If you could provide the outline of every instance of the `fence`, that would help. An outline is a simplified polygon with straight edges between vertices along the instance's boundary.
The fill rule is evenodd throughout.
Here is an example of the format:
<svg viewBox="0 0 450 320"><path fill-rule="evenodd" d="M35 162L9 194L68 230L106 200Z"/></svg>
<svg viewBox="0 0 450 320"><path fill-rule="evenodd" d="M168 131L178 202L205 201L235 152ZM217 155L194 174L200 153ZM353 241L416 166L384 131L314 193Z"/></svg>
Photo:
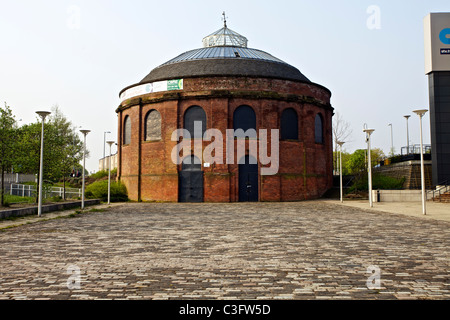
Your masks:
<svg viewBox="0 0 450 320"><path fill-rule="evenodd" d="M10 184L9 194L22 197L36 197L37 193L36 186L32 185L16 184ZM64 193L64 187L48 187L44 186L42 192L43 190L43 198L47 198L57 196L63 197ZM71 188L65 188L65 192L66 198L74 198L81 197L81 189Z"/></svg>
<svg viewBox="0 0 450 320"><path fill-rule="evenodd" d="M4 175L4 179L5 185L9 185L11 183L17 183L32 182L36 182L37 180L36 175L32 174L27 174L9 173L5 173ZM1 185L1 180L0 183Z"/></svg>

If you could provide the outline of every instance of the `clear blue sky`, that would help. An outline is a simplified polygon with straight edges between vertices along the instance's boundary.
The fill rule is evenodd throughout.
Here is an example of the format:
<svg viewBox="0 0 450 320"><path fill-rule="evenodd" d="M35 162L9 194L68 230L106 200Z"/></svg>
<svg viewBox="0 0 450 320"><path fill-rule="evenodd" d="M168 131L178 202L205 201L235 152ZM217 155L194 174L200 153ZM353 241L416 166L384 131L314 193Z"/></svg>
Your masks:
<svg viewBox="0 0 450 320"><path fill-rule="evenodd" d="M312 81L328 87L332 92L332 105L351 125L354 134L346 146L347 151L365 147L363 129L364 122L376 130L372 137L372 146L381 148L388 154L390 147L390 122L394 129L394 144L397 151L406 144L406 121L402 115L412 114L410 121L410 143L419 143L419 119L411 111L418 108L429 108L427 78L424 73L423 18L430 12L450 12L449 0L377 1L352 0L334 1L281 0L277 1L233 1L173 0L169 1L55 0L0 0L0 103L6 101L22 124L36 121L35 111L58 104L61 110L75 125L92 130L87 145L92 155L87 161L87 170L98 171L98 161L103 155L103 131L111 131L107 138L117 140L117 118L115 110L119 104L118 92L127 86L138 82L154 68L185 51L201 47L202 38L222 27L221 14L225 10L228 17L228 27L249 38L249 47L264 50L296 67ZM371 30L366 26L371 14L366 11L373 4L380 9L380 29ZM430 144L429 114L424 117L424 142Z"/></svg>

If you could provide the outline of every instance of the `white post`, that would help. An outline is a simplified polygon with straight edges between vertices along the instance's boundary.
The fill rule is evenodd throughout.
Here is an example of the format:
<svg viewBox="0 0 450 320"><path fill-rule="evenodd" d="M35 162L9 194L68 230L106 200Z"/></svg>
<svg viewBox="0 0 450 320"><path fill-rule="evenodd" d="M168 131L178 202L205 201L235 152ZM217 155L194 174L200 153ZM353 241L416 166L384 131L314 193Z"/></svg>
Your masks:
<svg viewBox="0 0 450 320"><path fill-rule="evenodd" d="M43 158L44 138L44 118L42 118L42 122L41 139L40 166L39 185L39 189L38 208L38 216L41 217L42 213L42 193L43 173Z"/></svg>
<svg viewBox="0 0 450 320"><path fill-rule="evenodd" d="M407 154L409 154L409 127L408 120L410 117L410 115L405 115L404 118L406 118L407 130Z"/></svg>
<svg viewBox="0 0 450 320"><path fill-rule="evenodd" d="M106 134L108 133L112 133L108 131L106 132L104 132L104 136L103 151L102 167L103 172L105 169L105 152L106 138Z"/></svg>
<svg viewBox="0 0 450 320"><path fill-rule="evenodd" d="M84 203L85 201L85 163L86 145L86 135L91 131L89 130L80 130L80 131L84 136L83 154L83 158L82 185L82 198L81 209L84 209L85 205Z"/></svg>
<svg viewBox="0 0 450 320"><path fill-rule="evenodd" d="M340 158L339 162L340 182L340 200L342 204L343 202L343 185L342 168L342 147L345 142L338 141L336 142L340 147Z"/></svg>
<svg viewBox="0 0 450 320"><path fill-rule="evenodd" d="M35 112L40 116L42 120L41 136L41 140L40 161L40 166L39 183L39 187L38 208L38 217L41 217L42 213L42 193L43 173L43 158L44 138L44 127L45 117L49 115L50 113L51 112L43 111L42 111Z"/></svg>
<svg viewBox="0 0 450 320"><path fill-rule="evenodd" d="M423 115L429 110L422 109L424 110L415 110L414 112L419 116L420 120L420 146L421 166L421 179L422 199L422 205L423 215L426 215L426 201L425 180L424 164L423 147L423 142L422 123L422 119Z"/></svg>
<svg viewBox="0 0 450 320"><path fill-rule="evenodd" d="M369 194L369 201L370 207L373 207L373 203L372 186L372 173L371 154L371 134L376 130L372 129L366 129L365 128L364 133L365 131L368 137L367 144L368 142L368 174Z"/></svg>
<svg viewBox="0 0 450 320"><path fill-rule="evenodd" d="M391 124L387 125L391 127L390 129L391 133L391 156L394 156L394 152L393 137L393 125Z"/></svg>
<svg viewBox="0 0 450 320"><path fill-rule="evenodd" d="M109 143L110 153L108 161L108 204L110 204L111 185L111 154L112 156L111 150L112 144L115 142L113 141L107 141L108 145Z"/></svg>
<svg viewBox="0 0 450 320"><path fill-rule="evenodd" d="M368 149L368 172L369 177L368 175L369 182L368 180L369 186L369 197L370 207L373 207L372 186L372 175L371 156L371 147L370 136L369 134Z"/></svg>

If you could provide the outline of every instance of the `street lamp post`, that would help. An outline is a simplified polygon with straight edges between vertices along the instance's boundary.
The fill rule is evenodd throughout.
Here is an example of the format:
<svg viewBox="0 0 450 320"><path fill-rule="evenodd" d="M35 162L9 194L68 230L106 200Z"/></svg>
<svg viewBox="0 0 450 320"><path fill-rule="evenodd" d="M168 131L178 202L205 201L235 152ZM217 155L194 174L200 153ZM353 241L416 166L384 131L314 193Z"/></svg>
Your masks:
<svg viewBox="0 0 450 320"><path fill-rule="evenodd" d="M372 129L364 129L363 131L365 132L367 136L368 150L368 171L369 191L369 201L370 207L373 207L372 187L372 173L371 154L371 134L376 130Z"/></svg>
<svg viewBox="0 0 450 320"><path fill-rule="evenodd" d="M428 110L424 109L420 109L422 110L416 110L412 112L416 113L419 116L420 120L420 146L421 166L421 179L422 199L422 204L423 214L426 215L426 203L425 182L424 162L423 149L423 144L422 123L422 119L424 115Z"/></svg>
<svg viewBox="0 0 450 320"><path fill-rule="evenodd" d="M84 209L85 205L84 203L85 201L85 163L86 145L86 137L90 130L80 130L80 132L84 135L83 154L83 158L82 185L82 198L81 209Z"/></svg>
<svg viewBox="0 0 450 320"><path fill-rule="evenodd" d="M336 141L336 142L340 147L340 163L339 167L340 177L340 198L341 204L343 201L343 187L342 170L342 147L345 142L340 141Z"/></svg>
<svg viewBox="0 0 450 320"><path fill-rule="evenodd" d="M110 204L111 186L111 159L112 155L111 150L112 144L116 143L113 141L107 141L108 145L109 143L110 151L108 169L108 204Z"/></svg>
<svg viewBox="0 0 450 320"><path fill-rule="evenodd" d="M394 156L394 152L393 139L393 126L391 122L388 126L392 127L391 128L391 156Z"/></svg>
<svg viewBox="0 0 450 320"><path fill-rule="evenodd" d="M408 120L410 117L410 115L405 115L404 118L406 118L407 130L407 154L409 154L409 127Z"/></svg>
<svg viewBox="0 0 450 320"><path fill-rule="evenodd" d="M40 161L40 165L39 182L39 186L38 207L38 217L41 217L42 213L42 194L43 174L43 158L44 138L44 125L45 119L49 114L50 116L51 112L45 111L37 111L36 113L40 116L42 120L41 136L41 140Z"/></svg>
<svg viewBox="0 0 450 320"><path fill-rule="evenodd" d="M105 152L106 138L106 134L108 133L112 133L108 131L107 131L105 132L104 133L104 137L103 152L103 158L102 162L103 168L101 169L105 170Z"/></svg>

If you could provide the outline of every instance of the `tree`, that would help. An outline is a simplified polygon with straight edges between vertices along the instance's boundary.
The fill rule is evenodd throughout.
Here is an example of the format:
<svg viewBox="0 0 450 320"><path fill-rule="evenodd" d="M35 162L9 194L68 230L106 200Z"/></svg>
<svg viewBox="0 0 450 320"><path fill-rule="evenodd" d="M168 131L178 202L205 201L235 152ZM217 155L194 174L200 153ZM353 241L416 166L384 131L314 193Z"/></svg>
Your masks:
<svg viewBox="0 0 450 320"><path fill-rule="evenodd" d="M342 153L342 174L345 175L349 175L350 173L350 171L347 164L348 164L348 160L350 159L351 155L351 154L343 150ZM338 163L335 169L338 175L339 173L339 163L340 151L336 152L338 153L334 152L333 151L333 155L334 159L337 159Z"/></svg>
<svg viewBox="0 0 450 320"><path fill-rule="evenodd" d="M1 181L1 198L0 203L2 207L4 204L4 173L12 167L14 163L15 154L16 136L15 127L16 121L11 109L5 102L5 107L3 108L0 107L0 159Z"/></svg>
<svg viewBox="0 0 450 320"><path fill-rule="evenodd" d="M83 143L79 137L75 127L66 118L57 106L52 107L52 113L44 125L44 165L43 180L56 182L62 179L65 187L65 180L76 166L82 158ZM19 130L18 145L19 160L17 162L16 172L27 173L39 173L40 160L41 120L37 118L37 122L22 126Z"/></svg>
<svg viewBox="0 0 450 320"><path fill-rule="evenodd" d="M337 142L340 141L345 142L349 142L349 137L351 136L352 132L351 128L349 123L343 119L337 111L333 118L332 129L333 134L334 152L335 155L334 160L334 167L336 171L339 166L339 148Z"/></svg>
<svg viewBox="0 0 450 320"><path fill-rule="evenodd" d="M52 110L51 116L49 120L51 131L54 136L52 141L54 144L53 149L53 153L58 155L55 158L54 167L52 171L53 175L53 179L58 180L62 178L64 185L64 199L65 197L65 186L66 178L81 160L83 156L83 144L78 135L75 128L70 121L68 121L60 110L58 106L55 106Z"/></svg>
<svg viewBox="0 0 450 320"><path fill-rule="evenodd" d="M351 174L358 174L366 170L367 166L367 150L363 149L358 149L350 156L346 163L347 168ZM379 161L385 157L384 153L381 149L377 148L373 148L371 151L371 164L373 168Z"/></svg>

